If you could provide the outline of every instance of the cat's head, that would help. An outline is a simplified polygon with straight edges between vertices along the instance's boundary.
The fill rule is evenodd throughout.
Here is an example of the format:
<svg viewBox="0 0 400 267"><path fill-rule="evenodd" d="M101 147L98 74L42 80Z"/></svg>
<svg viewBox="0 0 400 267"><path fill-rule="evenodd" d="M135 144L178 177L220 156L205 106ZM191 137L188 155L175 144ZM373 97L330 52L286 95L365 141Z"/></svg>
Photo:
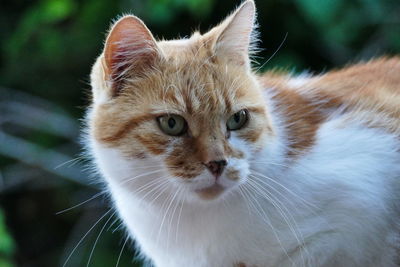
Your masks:
<svg viewBox="0 0 400 267"><path fill-rule="evenodd" d="M271 138L274 134L270 125L261 91L254 75L251 71L249 56L254 35L255 8L253 1L246 1L231 15L218 26L203 35L196 33L187 39L157 42L142 21L134 16L124 16L113 25L108 35L104 49L93 68L91 79L93 90L93 103L90 118L90 131L95 157L103 173L111 183L122 185L130 190L148 191L159 184L168 184L172 191L179 190L198 199L215 199L245 182L249 173L250 161L256 152L263 148L266 139Z"/></svg>

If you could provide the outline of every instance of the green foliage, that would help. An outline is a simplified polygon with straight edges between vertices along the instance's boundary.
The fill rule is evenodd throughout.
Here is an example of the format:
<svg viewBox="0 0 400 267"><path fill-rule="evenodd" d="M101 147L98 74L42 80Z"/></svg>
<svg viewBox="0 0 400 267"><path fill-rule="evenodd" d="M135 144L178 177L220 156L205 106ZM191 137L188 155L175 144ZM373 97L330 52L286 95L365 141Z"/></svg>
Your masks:
<svg viewBox="0 0 400 267"><path fill-rule="evenodd" d="M295 0L296 3L302 13L314 24L319 27L324 28L330 25L333 20L334 22L337 17L337 15L341 10L342 5L346 1L342 0L328 0L324 1L308 0Z"/></svg>
<svg viewBox="0 0 400 267"><path fill-rule="evenodd" d="M4 215L1 209L0 210L0 267L10 267L14 266L12 262L11 257L13 256L15 249L15 245L14 241L7 231L7 228L5 224L5 220Z"/></svg>
<svg viewBox="0 0 400 267"><path fill-rule="evenodd" d="M334 62L336 61L342 64L350 59L364 57L369 58L386 52L399 51L400 47L398 44L400 37L397 30L399 23L400 4L396 1L388 0L377 1L371 0L355 0L351 1L341 0L329 0L325 1L307 0L296 0L295 2L300 14L314 28L322 43L318 45L325 49ZM371 50L371 46L375 48L375 51ZM393 35L398 36L392 39Z"/></svg>
<svg viewBox="0 0 400 267"><path fill-rule="evenodd" d="M49 25L53 25L71 16L76 7L75 3L70 0L42 0L27 10L23 16L13 35L6 44L6 51L11 57L15 57L23 48L29 45L28 43L33 37L33 35L38 33L45 35L40 37L44 49L39 52L50 51L54 51L63 45L59 42L60 38L57 34L60 34L60 32L52 30L40 32Z"/></svg>
<svg viewBox="0 0 400 267"><path fill-rule="evenodd" d="M173 19L175 14L181 10L185 10L189 12L193 16L197 17L201 17L209 13L211 7L212 1L210 0L149 0L147 4L146 10L148 10L146 16L154 23L169 23Z"/></svg>

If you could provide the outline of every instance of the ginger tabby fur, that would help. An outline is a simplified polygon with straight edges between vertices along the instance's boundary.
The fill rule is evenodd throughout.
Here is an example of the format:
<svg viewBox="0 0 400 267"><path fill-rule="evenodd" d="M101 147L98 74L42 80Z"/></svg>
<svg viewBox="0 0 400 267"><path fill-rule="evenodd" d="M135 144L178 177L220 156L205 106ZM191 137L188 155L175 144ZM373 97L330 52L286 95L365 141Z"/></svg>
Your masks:
<svg viewBox="0 0 400 267"><path fill-rule="evenodd" d="M113 25L108 35L103 53L98 57L91 74L93 101L87 113L87 148L109 191L119 215L142 255L158 267L175 266L259 266L361 266L398 266L400 202L400 59L396 57L376 59L315 76L300 75L296 77L276 72L257 74L251 70L249 57L255 50L255 4L250 0L245 2L223 22L205 34L195 33L188 39L157 42L143 22L135 16L124 16Z"/></svg>

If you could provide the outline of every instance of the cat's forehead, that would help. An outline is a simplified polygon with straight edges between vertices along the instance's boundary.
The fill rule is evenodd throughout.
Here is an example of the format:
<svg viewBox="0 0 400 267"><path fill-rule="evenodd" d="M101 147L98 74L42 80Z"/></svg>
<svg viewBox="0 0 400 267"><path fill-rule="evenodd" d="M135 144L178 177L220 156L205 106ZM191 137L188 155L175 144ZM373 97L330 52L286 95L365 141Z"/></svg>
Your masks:
<svg viewBox="0 0 400 267"><path fill-rule="evenodd" d="M254 85L245 74L236 71L226 66L225 68L209 61L193 60L184 64L174 66L170 66L165 69L163 75L156 77L160 80L157 88L151 88L157 93L152 96L157 95L151 106L155 109L158 107L180 111L179 113L186 113L193 116L197 115L201 117L216 114L230 114L247 105L251 105L257 102L252 99L248 99Z"/></svg>
<svg viewBox="0 0 400 267"><path fill-rule="evenodd" d="M251 79L244 73L227 66L221 66L212 62L197 59L179 64L166 64L153 73L147 75L144 79L132 81L131 85L127 87L125 97L132 99L139 104L144 106L151 111L156 111L162 113L166 111L177 113L185 113L192 115L229 114L236 111L244 106L256 104L258 101L252 96L255 86Z"/></svg>
<svg viewBox="0 0 400 267"><path fill-rule="evenodd" d="M164 57L169 61L180 62L178 63L184 64L188 62L192 62L193 60L206 61L210 59L213 55L213 52L211 39L206 39L202 37L199 33L194 33L191 38L187 38L174 40L161 41L157 42L158 47L162 50Z"/></svg>
<svg viewBox="0 0 400 267"><path fill-rule="evenodd" d="M243 108L260 104L260 98L257 84L245 69L230 62L221 61L213 57L212 50L204 39L193 36L189 39L157 42L162 51L165 58L151 71L147 72L144 78L132 80L126 95L148 111L156 113L171 113L186 114L199 118L225 114L229 115Z"/></svg>
<svg viewBox="0 0 400 267"><path fill-rule="evenodd" d="M193 116L197 115L201 116L206 114L217 113L230 113L234 107L240 101L237 97L237 91L240 90L227 76L224 81L218 78L215 71L211 68L203 66L199 66L195 68L190 65L185 68L180 68L175 72L166 73L159 85L155 90L157 91L157 96L151 106L155 110L163 107L167 109L179 111L179 113L186 113Z"/></svg>

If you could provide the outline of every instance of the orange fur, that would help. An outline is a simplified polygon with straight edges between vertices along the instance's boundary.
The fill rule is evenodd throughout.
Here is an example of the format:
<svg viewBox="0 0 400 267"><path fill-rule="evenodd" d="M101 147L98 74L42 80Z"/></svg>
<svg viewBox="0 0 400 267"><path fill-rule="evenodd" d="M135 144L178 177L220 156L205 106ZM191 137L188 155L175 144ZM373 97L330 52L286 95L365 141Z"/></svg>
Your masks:
<svg viewBox="0 0 400 267"><path fill-rule="evenodd" d="M273 97L280 107L287 120L287 130L290 143L287 156L296 156L306 151L314 144L316 131L327 116L325 110L343 107L355 116L364 112L372 127L380 127L399 134L400 96L400 60L396 58L384 58L338 70L310 78L307 84L298 88L289 85L290 75L271 72L260 75L255 81L255 76L239 65L232 64L212 53L212 47L221 30L214 30L203 36L197 33L184 43L160 41L158 45L165 59L154 62L154 66L141 76L127 76L119 96L98 108L93 124L96 138L109 146L118 147L128 155L144 157L146 153L158 155L163 153L173 139L160 133L155 122L156 117L166 112L181 114L190 124L190 138L183 138L184 147L189 149L175 149L173 153L167 157L167 162L171 167L174 174L188 178L194 177L204 169L200 164L188 172L188 166L192 166L193 162L202 162L227 155L240 157L240 152L234 151L225 140L226 133L219 127L218 122L222 115L226 118L239 109L238 105L247 107L255 121L252 126L239 133L240 138L256 144L263 135L274 135L273 127L268 120L267 109L264 105L257 81L264 87L274 88L275 93ZM96 70L106 76L109 70L102 64L103 70ZM215 140L220 140L221 146L216 145ZM144 145L147 151L141 151ZM104 60L101 55L98 61ZM179 166L184 168L177 170Z"/></svg>
<svg viewBox="0 0 400 267"><path fill-rule="evenodd" d="M396 57L388 58L384 57L378 59L348 67L341 70L331 72L322 76L321 79L317 79L308 86L308 90L312 90L311 87L319 88L318 92L325 98L333 102L338 101L344 104L354 116L364 116L359 114L362 112L368 112L368 119L373 127L378 127L400 135L400 58Z"/></svg>
<svg viewBox="0 0 400 267"><path fill-rule="evenodd" d="M128 156L144 158L147 154L162 155L175 138L161 133L156 123L156 117L166 113L172 113L182 115L190 125L188 136L181 137L180 142L166 158L166 163L170 168L171 173L181 178L193 178L205 169L203 163L219 158L230 157L243 158L243 153L233 148L227 140L229 134L221 124L221 119L226 121L232 114L243 108L250 112L251 120L248 126L237 134L243 139L256 144L261 141L263 134L273 134L272 128L267 119L266 110L258 84L255 78L243 64L237 65L237 61L231 61L224 57L219 57L213 50L219 36L228 25L224 24L203 36L197 33L183 43L158 41L157 46L161 51L163 58L154 61L152 67L143 72L143 65L140 69L140 74L131 75L135 70L125 72L122 88L116 90L111 81L116 74L107 67L115 65L110 54L119 47L106 48L106 64L97 63L94 68L92 78L110 91L111 99L97 108L94 116L92 129L97 140L109 146L118 148ZM113 29L108 42L116 36L120 38L123 33L115 34ZM128 21L117 27L124 27L132 18L128 16ZM102 54L97 62L104 61ZM150 33L144 32L145 38Z"/></svg>
<svg viewBox="0 0 400 267"><path fill-rule="evenodd" d="M274 88L276 94L274 98L287 119L287 130L291 142L288 154L295 155L307 150L314 144L316 132L321 124L332 111L340 108L349 113L349 118L359 117L366 120L366 124L371 127L378 127L400 135L400 58L381 58L364 63L360 63L349 67L327 73L323 75L308 78L308 81L300 86L290 86L290 75L271 72L260 75L259 80L265 88Z"/></svg>
<svg viewBox="0 0 400 267"><path fill-rule="evenodd" d="M278 158L283 161L297 159L308 152L315 146L320 127L336 114L341 114L342 123L357 121L366 126L377 128L400 136L400 57L382 58L311 77L297 78L284 73L271 72L256 75L250 68L249 55L254 18L254 2L247 1L221 24L204 35L195 32L190 39L157 42L140 19L133 16L127 16L119 20L113 27L107 39L104 51L99 57L93 68L91 77L94 101L90 115L90 135L101 145L95 147L110 165L117 165L109 155L114 155L112 148L123 154L128 163L135 162L137 168L143 167L141 159L155 159L149 163L162 162L160 166L149 166L169 173L165 179L174 179L183 184L189 184L204 174L207 184L192 190L202 199L211 200L222 194L231 184L238 185L253 173L254 180L250 187L259 187L257 172L248 166L260 158L259 165L275 164L286 168L286 164L272 162ZM170 114L185 120L187 131L172 135L158 124L159 116L164 120ZM244 113L249 115L242 128L229 127L228 120ZM253 266L248 263L234 260L228 263L238 267ZM160 171L156 169L151 172L141 174L127 181L149 176ZM173 197L168 198L171 204L179 192L174 192ZM301 252L299 246L289 253ZM260 173L265 179L274 180ZM225 185L217 180L225 179ZM120 177L119 171L114 176Z"/></svg>

